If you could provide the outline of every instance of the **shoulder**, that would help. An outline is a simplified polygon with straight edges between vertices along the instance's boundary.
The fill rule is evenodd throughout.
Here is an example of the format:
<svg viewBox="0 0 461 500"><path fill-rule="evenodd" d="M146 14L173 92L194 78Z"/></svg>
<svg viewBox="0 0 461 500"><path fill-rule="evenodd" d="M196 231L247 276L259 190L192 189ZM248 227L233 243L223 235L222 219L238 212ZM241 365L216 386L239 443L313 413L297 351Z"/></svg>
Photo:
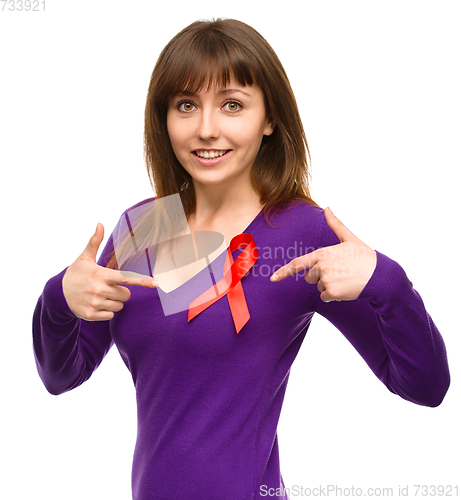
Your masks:
<svg viewBox="0 0 461 500"><path fill-rule="evenodd" d="M270 225L283 226L296 223L300 218L303 220L312 222L320 217L323 212L323 209L317 205L315 205L304 200L296 199L286 204L277 206L271 209L268 213L268 217Z"/></svg>
<svg viewBox="0 0 461 500"><path fill-rule="evenodd" d="M129 225L133 222L137 221L141 216L145 215L148 211L152 209L154 205L155 197L153 197L141 201L132 206L128 208L121 214L119 224L123 221L123 225L127 224Z"/></svg>
<svg viewBox="0 0 461 500"><path fill-rule="evenodd" d="M290 260L295 257L308 253L324 245L321 240L320 236L323 231L324 213L321 207L302 200L295 200L287 204L272 210L260 218L257 224L254 224L250 231L258 248L267 250L269 254L273 254L274 250L288 256Z"/></svg>
<svg viewBox="0 0 461 500"><path fill-rule="evenodd" d="M277 208L271 211L266 219L267 227L274 230L275 233L282 233L286 236L292 235L296 237L303 237L310 240L311 244L314 245L316 240L321 244L327 230L325 232L325 225L328 227L325 220L323 208L303 200L295 200L285 205Z"/></svg>
<svg viewBox="0 0 461 500"><path fill-rule="evenodd" d="M150 207L155 200L156 199L155 197L151 197L141 201L130 207L125 210L122 215L123 216L128 213L137 211L138 210L143 210L141 209Z"/></svg>
<svg viewBox="0 0 461 500"><path fill-rule="evenodd" d="M120 241L127 237L133 230L133 226L134 228L152 208L156 197L152 197L141 201L129 207L121 214L117 223L112 232L112 238L116 241Z"/></svg>

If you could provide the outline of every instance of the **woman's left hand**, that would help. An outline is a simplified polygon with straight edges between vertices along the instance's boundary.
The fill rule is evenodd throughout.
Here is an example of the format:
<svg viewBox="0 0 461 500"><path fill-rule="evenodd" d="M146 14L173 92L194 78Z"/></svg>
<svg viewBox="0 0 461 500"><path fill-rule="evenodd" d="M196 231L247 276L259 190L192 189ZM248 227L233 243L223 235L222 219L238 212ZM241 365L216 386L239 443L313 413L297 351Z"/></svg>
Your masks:
<svg viewBox="0 0 461 500"><path fill-rule="evenodd" d="M321 294L320 297L323 302L350 300L357 299L374 272L377 260L376 252L359 239L332 213L331 209L326 208L324 212L327 223L340 240L339 244L318 249L310 253L296 258L276 271L271 277L271 281L280 281L293 274L306 269L307 271L304 278L308 283L313 284L317 283L317 288Z"/></svg>

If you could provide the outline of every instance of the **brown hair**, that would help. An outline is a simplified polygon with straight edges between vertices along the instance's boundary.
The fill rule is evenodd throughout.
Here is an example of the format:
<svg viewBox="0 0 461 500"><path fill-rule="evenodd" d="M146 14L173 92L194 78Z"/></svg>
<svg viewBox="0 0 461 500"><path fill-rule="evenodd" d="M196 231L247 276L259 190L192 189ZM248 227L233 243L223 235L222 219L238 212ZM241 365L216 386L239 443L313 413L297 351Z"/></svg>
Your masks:
<svg viewBox="0 0 461 500"><path fill-rule="evenodd" d="M193 189L180 190L187 183L192 184L190 176L177 160L171 146L167 130L166 117L168 105L171 98L179 93L194 92L209 88L214 84L224 88L233 76L242 86L256 84L261 88L264 94L267 112L275 126L274 133L264 137L252 171L252 183L267 213L277 205L283 205L297 198L313 203L309 190L309 173L307 159L310 154L295 98L286 74L276 54L267 42L256 30L244 23L233 19L220 19L209 21L196 21L181 31L163 49L151 76L145 112L144 151L149 178L159 198L180 192L186 216L195 212L195 193Z"/></svg>
<svg viewBox="0 0 461 500"><path fill-rule="evenodd" d="M303 200L315 205L309 193L309 171L307 159L310 154L295 98L287 76L275 52L263 37L249 25L234 19L218 19L209 21L196 21L177 34L165 47L159 57L152 74L149 86L145 111L144 152L149 179L159 199L179 192L186 217L195 212L196 200L191 177L178 161L173 151L167 129L167 111L170 100L178 94L206 90L213 86L226 87L232 77L242 86L257 84L263 91L267 113L275 127L272 135L264 136L251 173L251 181L264 207L264 214L268 223L270 215L296 199ZM172 225L165 213L165 219L157 221L156 227Z"/></svg>

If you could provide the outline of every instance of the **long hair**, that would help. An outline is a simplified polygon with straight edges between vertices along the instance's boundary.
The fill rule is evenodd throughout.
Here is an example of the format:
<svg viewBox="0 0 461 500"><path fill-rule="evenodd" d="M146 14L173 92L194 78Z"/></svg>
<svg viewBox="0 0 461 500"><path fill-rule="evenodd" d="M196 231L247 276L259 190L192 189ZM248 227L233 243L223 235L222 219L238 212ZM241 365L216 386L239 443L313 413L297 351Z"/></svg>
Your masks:
<svg viewBox="0 0 461 500"><path fill-rule="evenodd" d="M310 173L307 159L310 155L303 127L294 95L286 73L275 52L264 38L254 29L245 23L232 19L219 19L208 21L196 21L177 34L163 49L154 68L150 81L145 110L144 153L149 179L158 199L179 193L186 218L195 212L196 200L191 177L179 162L173 151L167 129L167 112L170 100L178 94L199 92L215 86L225 88L233 77L242 86L255 84L260 87L264 95L266 112L274 126L273 134L263 137L260 148L251 171L251 181L254 189L259 195L266 219L270 224L270 216L295 199L303 200L315 205L310 195L309 186ZM154 226L156 232L161 232L163 227L171 228L175 225L166 212L154 225L150 222L144 229L144 233Z"/></svg>
<svg viewBox="0 0 461 500"><path fill-rule="evenodd" d="M225 88L232 76L241 86L257 84L262 90L265 98L266 112L276 127L270 136L264 136L251 173L252 182L266 213L297 198L313 203L309 189L309 170L307 158L310 154L295 98L287 76L275 52L267 42L256 30L244 23L233 19L219 19L210 21L198 21L185 28L172 39L162 51L151 76L145 111L144 150L146 165L151 183L159 198L180 192L186 216L195 212L195 193L193 189L180 189L185 185L192 185L190 176L178 161L172 149L167 130L167 111L169 102L175 95L209 89L213 85Z"/></svg>

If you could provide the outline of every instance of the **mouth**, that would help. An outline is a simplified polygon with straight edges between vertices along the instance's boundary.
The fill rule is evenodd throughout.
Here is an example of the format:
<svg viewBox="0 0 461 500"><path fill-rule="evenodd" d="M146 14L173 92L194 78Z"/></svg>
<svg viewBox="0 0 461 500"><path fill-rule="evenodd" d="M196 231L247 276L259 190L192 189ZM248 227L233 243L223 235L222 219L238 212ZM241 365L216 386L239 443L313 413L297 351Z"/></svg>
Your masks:
<svg viewBox="0 0 461 500"><path fill-rule="evenodd" d="M207 160L210 159L215 159L220 158L226 155L230 150L195 150L194 149L193 154L199 158Z"/></svg>

